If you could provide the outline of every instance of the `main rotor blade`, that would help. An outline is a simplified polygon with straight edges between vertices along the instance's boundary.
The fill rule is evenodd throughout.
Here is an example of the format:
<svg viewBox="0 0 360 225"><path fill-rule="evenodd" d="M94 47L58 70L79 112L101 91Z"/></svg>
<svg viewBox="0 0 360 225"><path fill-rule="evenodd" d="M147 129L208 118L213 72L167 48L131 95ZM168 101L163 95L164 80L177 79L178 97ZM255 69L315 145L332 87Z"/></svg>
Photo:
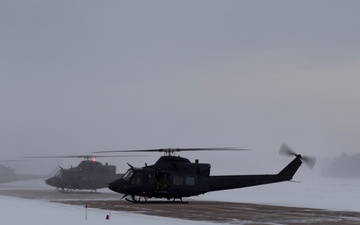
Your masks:
<svg viewBox="0 0 360 225"><path fill-rule="evenodd" d="M64 155L60 156L39 156L23 157L20 158L83 158L87 159L92 158L101 158L118 157L137 157L140 155Z"/></svg>
<svg viewBox="0 0 360 225"><path fill-rule="evenodd" d="M18 160L0 160L1 163L14 162L27 162L30 160L20 159Z"/></svg>
<svg viewBox="0 0 360 225"><path fill-rule="evenodd" d="M190 151L246 151L251 149L238 148L234 147L213 147L211 148L169 148L149 149L141 149L127 150L123 150L103 151L97 151L92 153L107 153L126 152L171 152Z"/></svg>

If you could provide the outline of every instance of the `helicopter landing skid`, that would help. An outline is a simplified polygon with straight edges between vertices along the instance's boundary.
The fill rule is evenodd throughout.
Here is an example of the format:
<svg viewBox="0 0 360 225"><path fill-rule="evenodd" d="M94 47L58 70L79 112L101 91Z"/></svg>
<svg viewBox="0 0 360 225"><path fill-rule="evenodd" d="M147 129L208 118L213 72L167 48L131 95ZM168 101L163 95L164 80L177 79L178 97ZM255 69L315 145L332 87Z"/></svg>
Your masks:
<svg viewBox="0 0 360 225"><path fill-rule="evenodd" d="M149 204L186 204L190 202L186 201L174 201L176 200L172 201L150 201L144 200L144 201L133 199L125 198L125 200L132 203Z"/></svg>
<svg viewBox="0 0 360 225"><path fill-rule="evenodd" d="M76 191L70 190L72 191L62 190L56 190L59 192L65 194L100 194L100 192L88 192L80 191Z"/></svg>
<svg viewBox="0 0 360 225"><path fill-rule="evenodd" d="M63 193L70 194L68 193L73 193L73 190L71 189L66 189L68 190L61 189L63 190L57 190L58 192Z"/></svg>

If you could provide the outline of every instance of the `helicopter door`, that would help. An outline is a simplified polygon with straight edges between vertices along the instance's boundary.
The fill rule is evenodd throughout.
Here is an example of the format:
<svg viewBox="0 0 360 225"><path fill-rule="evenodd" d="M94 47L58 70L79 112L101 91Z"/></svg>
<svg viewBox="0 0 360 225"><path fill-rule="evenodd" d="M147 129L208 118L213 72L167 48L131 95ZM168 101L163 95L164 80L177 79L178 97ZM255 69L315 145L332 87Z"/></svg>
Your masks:
<svg viewBox="0 0 360 225"><path fill-rule="evenodd" d="M135 173L132 177L130 181L130 184L136 185L140 185L142 184L143 176L142 172L138 172L140 171L136 172Z"/></svg>
<svg viewBox="0 0 360 225"><path fill-rule="evenodd" d="M159 191L164 191L168 190L170 182L169 181L169 173L159 172L157 173L156 174L156 190Z"/></svg>

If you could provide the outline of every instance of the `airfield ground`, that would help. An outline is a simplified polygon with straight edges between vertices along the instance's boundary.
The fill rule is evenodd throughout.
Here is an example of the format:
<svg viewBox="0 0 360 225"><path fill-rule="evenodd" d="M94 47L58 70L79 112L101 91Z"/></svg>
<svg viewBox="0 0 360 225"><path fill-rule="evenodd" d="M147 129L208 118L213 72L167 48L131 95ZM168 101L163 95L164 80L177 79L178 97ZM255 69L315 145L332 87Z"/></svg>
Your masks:
<svg viewBox="0 0 360 225"><path fill-rule="evenodd" d="M187 203L174 203L170 202L162 203L155 202L151 203L131 203L124 200L119 200L120 196L118 194L108 193L75 192L66 194L55 191L45 190L0 190L0 195L4 195L32 199L39 199L66 204L78 205L83 206L87 205L91 208L96 208L117 211L122 211L167 217L199 221L207 221L217 223L240 224L326 224L360 224L360 212L333 211L317 209L275 206L252 204L211 201L201 201L191 200Z"/></svg>

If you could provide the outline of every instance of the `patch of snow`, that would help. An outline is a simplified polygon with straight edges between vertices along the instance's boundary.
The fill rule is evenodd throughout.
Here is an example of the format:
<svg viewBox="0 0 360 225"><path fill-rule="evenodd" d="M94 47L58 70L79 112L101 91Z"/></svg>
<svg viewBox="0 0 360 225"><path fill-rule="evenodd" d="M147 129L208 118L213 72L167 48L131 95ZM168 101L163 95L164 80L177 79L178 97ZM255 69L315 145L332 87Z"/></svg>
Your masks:
<svg viewBox="0 0 360 225"><path fill-rule="evenodd" d="M1 223L4 224L20 225L27 224L44 224L59 225L68 224L85 225L112 224L116 224L137 225L146 223L146 225L178 225L188 223L188 224L201 225L209 224L209 222L200 222L152 216L123 212L108 211L104 210L83 207L63 204L47 202L36 200L23 199L5 196L0 196L1 206L0 205L1 217ZM110 220L106 219L107 215L110 215Z"/></svg>
<svg viewBox="0 0 360 225"><path fill-rule="evenodd" d="M205 200L212 200L237 202L276 205L298 207L314 208L335 210L342 211L353 211L360 212L360 179L355 179L323 178L313 178L309 179L304 179L299 182L286 182L231 190L206 193L194 199Z"/></svg>

